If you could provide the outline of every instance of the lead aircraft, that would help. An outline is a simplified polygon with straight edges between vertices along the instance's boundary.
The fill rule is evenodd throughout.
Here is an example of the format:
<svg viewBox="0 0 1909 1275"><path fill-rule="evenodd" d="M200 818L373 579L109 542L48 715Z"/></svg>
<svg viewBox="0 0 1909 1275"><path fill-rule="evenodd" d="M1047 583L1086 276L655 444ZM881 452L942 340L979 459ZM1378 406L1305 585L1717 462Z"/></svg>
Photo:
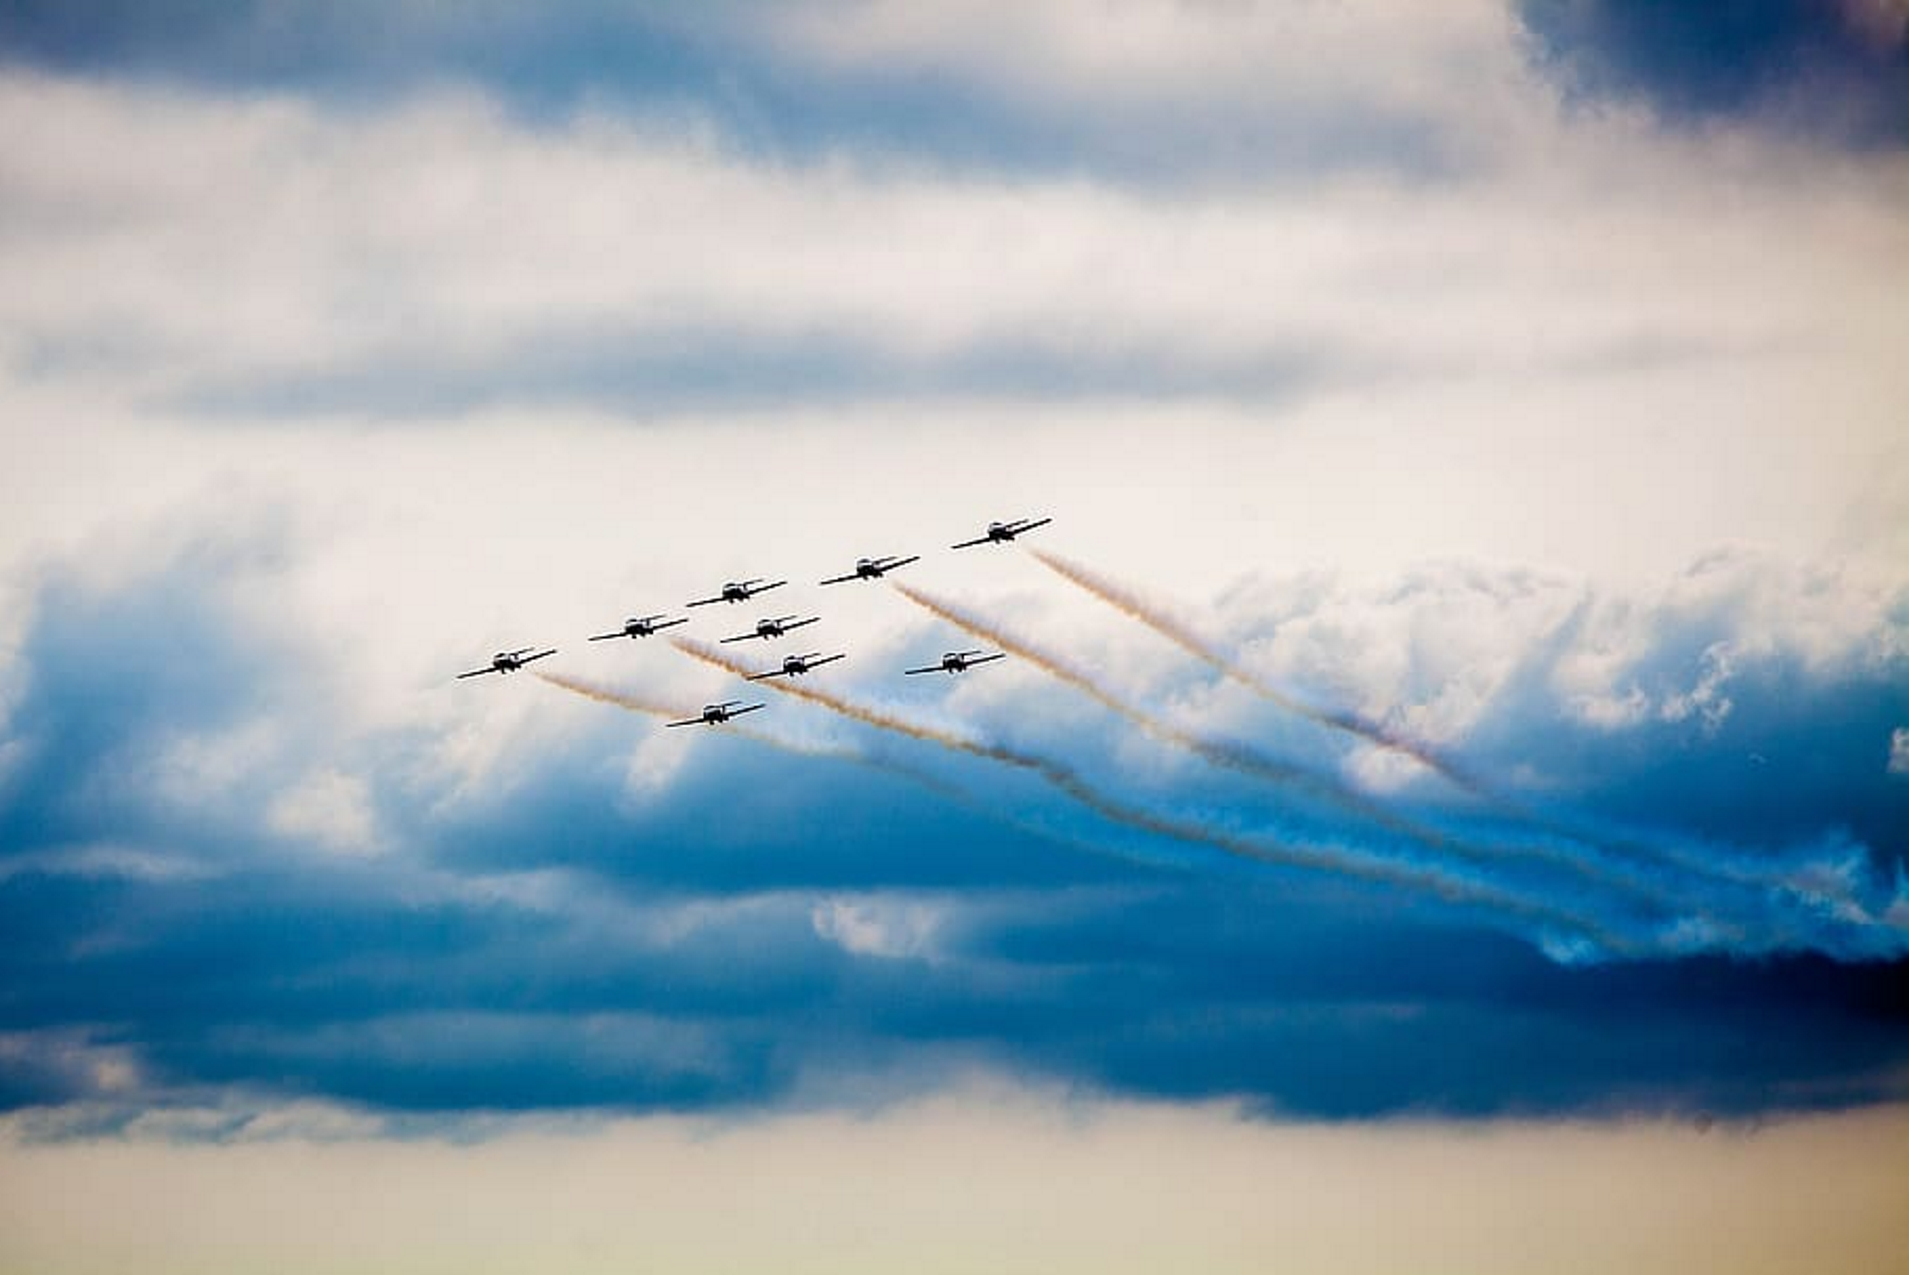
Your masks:
<svg viewBox="0 0 1909 1275"><path fill-rule="evenodd" d="M1019 519L1006 522L991 522L982 536L953 545L954 550L990 543L1001 544L1010 542L1023 533L1048 524L1053 520L1047 517L1036 519Z"/></svg>

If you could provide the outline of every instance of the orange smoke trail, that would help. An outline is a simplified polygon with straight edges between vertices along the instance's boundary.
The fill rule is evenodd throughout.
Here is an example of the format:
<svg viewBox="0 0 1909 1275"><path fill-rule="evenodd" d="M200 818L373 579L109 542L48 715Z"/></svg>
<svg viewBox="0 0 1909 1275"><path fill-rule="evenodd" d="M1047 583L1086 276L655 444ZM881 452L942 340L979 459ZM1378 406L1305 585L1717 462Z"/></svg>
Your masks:
<svg viewBox="0 0 1909 1275"><path fill-rule="evenodd" d="M859 750L801 743L735 722L723 723L726 732L800 756L843 761L884 771L907 778L944 796L964 801L965 795L934 777L909 767L870 756ZM560 675L535 672L540 680L592 700L647 715L677 720L692 718L698 713L675 709L641 700L631 695Z"/></svg>
<svg viewBox="0 0 1909 1275"><path fill-rule="evenodd" d="M696 716L696 712L676 709L642 700L626 693L596 686L558 674L532 670L532 675L545 683L598 702L613 705L630 711L668 719L684 719Z"/></svg>
<svg viewBox="0 0 1909 1275"><path fill-rule="evenodd" d="M1474 796L1496 798L1479 780L1429 748L1380 723L1350 712L1318 708L1283 692L1233 662L1172 617L1084 567L1046 551L1029 547L1026 552L1058 575L1161 634L1225 676L1239 682L1280 707L1317 724L1355 735L1366 741L1411 758Z"/></svg>
<svg viewBox="0 0 1909 1275"><path fill-rule="evenodd" d="M1236 857L1282 866L1328 871L1365 880L1428 890L1451 902L1476 904L1580 935L1611 951L1631 951L1631 942L1575 914L1566 913L1488 885L1362 853L1238 838L1127 806L1108 798L1060 762L915 722L813 687L781 681L768 684L777 692L808 701L865 724L1029 772L1108 821L1171 840L1204 846ZM720 650L695 640L676 638L671 644L688 656L745 677L750 669Z"/></svg>
<svg viewBox="0 0 1909 1275"><path fill-rule="evenodd" d="M1001 648L1070 685L1153 736L1219 765L1284 784L1319 789L1316 794L1332 799L1333 793L1313 775L1296 767L1237 748L1226 747L1169 724L1110 693L1084 673L1050 652L1043 651L983 620L898 581L891 581L891 586L915 604L972 635Z"/></svg>

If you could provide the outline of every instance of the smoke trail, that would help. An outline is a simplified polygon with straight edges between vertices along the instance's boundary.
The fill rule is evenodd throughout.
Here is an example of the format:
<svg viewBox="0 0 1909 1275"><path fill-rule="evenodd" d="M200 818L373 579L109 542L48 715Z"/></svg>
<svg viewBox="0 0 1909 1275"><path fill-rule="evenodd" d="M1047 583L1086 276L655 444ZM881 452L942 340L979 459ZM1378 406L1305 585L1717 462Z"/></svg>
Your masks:
<svg viewBox="0 0 1909 1275"><path fill-rule="evenodd" d="M558 674L532 670L533 676L548 684L598 702L613 705L634 712L667 719L686 719L697 716L696 711L685 711L639 699L629 694L596 686Z"/></svg>
<svg viewBox="0 0 1909 1275"><path fill-rule="evenodd" d="M1215 764L1283 784L1310 789L1312 795L1329 800L1344 800L1350 795L1322 782L1315 774L1237 746L1224 745L1178 728L1112 694L1081 670L982 619L898 581L891 581L891 586L915 604L972 635L1001 648L1070 685L1153 736L1195 754Z"/></svg>
<svg viewBox="0 0 1909 1275"><path fill-rule="evenodd" d="M909 779L943 796L966 801L965 795L933 776L903 764L871 756L861 750L800 742L734 722L723 723L728 733L790 753L811 758L843 761L887 772ZM535 672L540 680L597 702L652 716L679 720L697 717L696 711L686 711L648 702L626 693L605 688L561 675Z"/></svg>
<svg viewBox="0 0 1909 1275"><path fill-rule="evenodd" d="M1635 952L1637 945L1592 921L1479 882L1345 848L1298 846L1233 836L1124 805L1099 792L1068 767L1058 761L915 722L823 690L788 681L772 683L772 690L822 706L855 721L1029 772L1089 810L1114 823L1168 839L1218 850L1232 856L1276 865L1332 872L1363 880L1427 890L1450 902L1484 906L1536 924L1572 933L1610 952ZM749 667L703 642L677 638L671 644L693 658L745 677Z"/></svg>
<svg viewBox="0 0 1909 1275"><path fill-rule="evenodd" d="M893 587L914 603L967 632L1012 653L1085 694L1153 736L1216 764L1299 792L1432 851L1484 866L1499 866L1511 859L1536 859L1581 877L1625 890L1644 901L1661 904L1658 884L1599 868L1575 854L1543 845L1508 847L1477 845L1399 814L1378 802L1316 773L1270 758L1239 744L1217 742L1168 723L1109 692L1081 670L986 621L902 583L891 581Z"/></svg>
<svg viewBox="0 0 1909 1275"><path fill-rule="evenodd" d="M1761 862L1720 862L1628 837L1612 837L1574 822L1541 812L1423 743L1411 739L1384 724L1348 711L1320 708L1290 696L1246 670L1162 610L1080 564L1039 548L1025 547L1030 556L1066 580L1156 631L1227 677L1246 686L1282 708L1315 723L1353 735L1411 758L1504 815L1554 836L1565 838L1607 856L1671 871L1697 883L1776 887L1808 895L1795 867L1777 867ZM1598 871L1636 882L1639 878L1607 862ZM1579 862L1571 856L1548 855L1554 863ZM1818 895L1823 903L1836 903L1832 896Z"/></svg>
<svg viewBox="0 0 1909 1275"><path fill-rule="evenodd" d="M1320 725L1358 736L1368 742L1409 757L1470 794L1490 800L1499 800L1483 781L1420 742L1411 739L1384 724L1348 711L1322 708L1288 695L1222 655L1216 648L1164 612L1144 602L1137 595L1078 564L1037 548L1028 547L1027 552L1050 570L1159 633L1227 677L1237 681L1287 711Z"/></svg>

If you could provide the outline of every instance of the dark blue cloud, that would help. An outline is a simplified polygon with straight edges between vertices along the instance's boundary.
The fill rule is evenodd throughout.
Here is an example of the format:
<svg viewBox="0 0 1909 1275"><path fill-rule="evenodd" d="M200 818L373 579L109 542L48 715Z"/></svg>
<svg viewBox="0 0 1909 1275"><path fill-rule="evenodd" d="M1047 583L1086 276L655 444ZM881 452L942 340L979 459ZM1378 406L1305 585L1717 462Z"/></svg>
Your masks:
<svg viewBox="0 0 1909 1275"><path fill-rule="evenodd" d="M393 852L369 860L319 856L263 827L258 793L210 797L188 816L112 778L142 742L295 709L276 690L294 671L219 603L226 565L214 554L113 591L43 590L25 645L28 688L9 729L29 750L0 801L0 933L0 1104L109 1101L128 1110L231 1093L329 1098L395 1111L748 1108L799 1100L849 1070L901 1088L932 1082L951 1059L1123 1093L1173 1098L1241 1097L1258 1108L1345 1119L1386 1114L1637 1111L1737 1114L1898 1098L1909 1045L1909 963L1712 957L1567 967L1467 912L1389 885L1259 866L1152 841L1056 803L1025 780L894 741L873 767L784 753L741 739L704 738L667 794L635 805L620 794L621 755L652 723L614 710L485 801L436 814L438 793L379 793ZM1890 818L1900 802L1876 757L1871 782L1842 776L1846 744L1902 704L1870 675L1829 681L1775 660L1744 665L1729 685L1735 708L1712 734L1649 738L1633 767L1623 732L1560 736L1555 719L1505 717L1482 761L1524 747L1543 765L1612 778L1579 794L1587 813L1745 837L1780 814L1786 831ZM1727 779L1704 780L1712 754L1742 749L1735 717L1775 759L1814 740L1822 765L1767 772L1795 803L1732 813ZM925 768L992 805L993 817L882 768L889 761ZM164 848L155 863L107 864L68 856L91 843ZM371 742L371 773L416 774L389 740ZM130 1060L134 1087L108 1089L88 1059ZM1159 868L1092 852L1095 841L1159 858ZM1048 836L1000 819L1009 810L1037 815Z"/></svg>
<svg viewBox="0 0 1909 1275"><path fill-rule="evenodd" d="M1864 144L1909 142L1909 48L1899 16L1892 20L1879 4L1867 22L1854 16L1858 7L1834 0L1702 0L1690 3L1658 3L1653 0L1522 0L1518 8L1538 61L1582 97L1617 96L1645 101L1670 118L1683 121L1744 117Z"/></svg>

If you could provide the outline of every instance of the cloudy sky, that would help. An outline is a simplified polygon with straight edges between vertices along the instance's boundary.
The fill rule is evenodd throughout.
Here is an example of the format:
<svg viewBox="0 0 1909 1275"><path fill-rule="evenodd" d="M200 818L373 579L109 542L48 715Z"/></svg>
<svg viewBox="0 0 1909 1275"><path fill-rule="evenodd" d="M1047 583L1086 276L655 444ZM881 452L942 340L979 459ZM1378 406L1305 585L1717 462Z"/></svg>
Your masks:
<svg viewBox="0 0 1909 1275"><path fill-rule="evenodd" d="M0 1269L312 1269L857 1269L1399 1269L1883 1269L1909 1174L1909 363L1909 10L1898 0L1196 3L1192 0L802 0L780 5L9 2L0 15ZM734 728L665 730L662 721L742 696L767 706ZM847 654L796 684L738 680L803 651ZM817 585L873 554L921 555L887 582ZM1009 656L955 679L900 672L971 647ZM530 642L559 653L512 677L454 678ZM1018 545L948 548L1016 516L1053 517ZM716 642L785 613L822 618L783 642ZM789 583L742 606L682 604L756 575ZM655 611L694 618L655 638L586 642Z"/></svg>

